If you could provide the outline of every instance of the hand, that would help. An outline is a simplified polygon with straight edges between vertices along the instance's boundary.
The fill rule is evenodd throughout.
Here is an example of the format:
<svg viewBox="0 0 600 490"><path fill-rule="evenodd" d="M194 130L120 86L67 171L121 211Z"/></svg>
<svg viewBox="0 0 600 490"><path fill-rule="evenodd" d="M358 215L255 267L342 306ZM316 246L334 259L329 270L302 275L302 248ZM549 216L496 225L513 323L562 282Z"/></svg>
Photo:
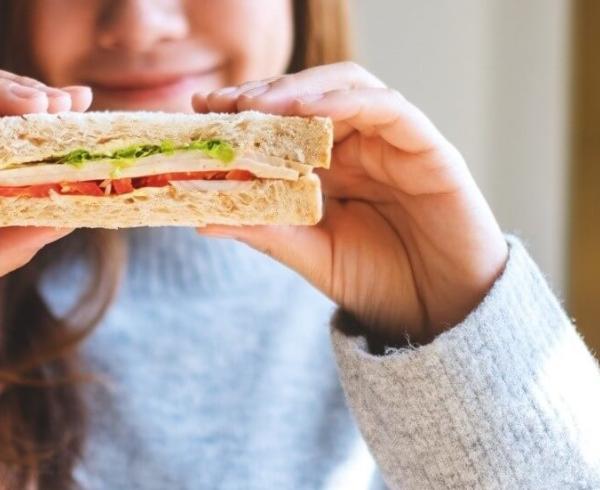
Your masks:
<svg viewBox="0 0 600 490"><path fill-rule="evenodd" d="M234 90L217 91L207 96L196 95L193 102L197 111L233 112L252 109L276 114L310 116L330 116L334 122L335 138L331 170L319 172L326 199L324 220L316 227L236 227L212 226L199 231L206 234L233 237L269 254L297 271L335 301L354 314L374 335L396 345L405 343L407 334L411 341L425 342L464 319L481 301L503 269L507 259L507 246L497 222L471 176L461 155L419 110L364 69L352 63L340 63L311 69L276 79L245 84Z"/></svg>
<svg viewBox="0 0 600 490"><path fill-rule="evenodd" d="M90 106L92 99L91 90L87 87L66 87L59 89L47 86L35 80L0 70L0 116L15 115L44 112L53 113L64 111L84 111ZM70 230L49 228L21 227L0 228L0 277L5 275L26 264L43 246L68 234Z"/></svg>

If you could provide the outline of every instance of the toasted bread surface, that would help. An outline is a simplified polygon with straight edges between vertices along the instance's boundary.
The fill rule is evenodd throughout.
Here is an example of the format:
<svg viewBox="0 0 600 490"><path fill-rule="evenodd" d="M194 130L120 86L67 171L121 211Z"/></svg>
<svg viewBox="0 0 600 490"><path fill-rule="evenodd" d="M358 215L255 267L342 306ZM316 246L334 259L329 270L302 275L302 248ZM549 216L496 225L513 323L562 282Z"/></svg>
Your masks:
<svg viewBox="0 0 600 490"><path fill-rule="evenodd" d="M193 114L150 112L103 112L47 114L35 114L0 118L0 167L12 164L35 162L63 155L78 149L101 153L109 153L132 145L147 144L159 144L167 140L177 145L200 139L221 139L231 143L238 152L250 152L282 158L319 167L329 167L332 142L332 122L327 118L286 117L248 111L235 114Z"/></svg>
<svg viewBox="0 0 600 490"><path fill-rule="evenodd" d="M203 226L207 224L250 225L266 224L311 225L318 222L322 214L322 202L320 182L317 176L311 174L296 181L270 180L259 180L243 182L234 189L218 190L183 190L171 186L140 189L128 194L99 197L90 196L54 195L48 198L24 197L0 197L0 226L49 226L67 228L117 228L147 226Z"/></svg>

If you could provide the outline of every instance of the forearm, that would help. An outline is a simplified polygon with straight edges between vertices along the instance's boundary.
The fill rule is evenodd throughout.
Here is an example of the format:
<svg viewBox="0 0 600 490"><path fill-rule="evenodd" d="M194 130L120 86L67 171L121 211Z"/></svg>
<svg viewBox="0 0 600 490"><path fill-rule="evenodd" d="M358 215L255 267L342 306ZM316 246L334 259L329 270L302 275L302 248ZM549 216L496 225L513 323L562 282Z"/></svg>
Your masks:
<svg viewBox="0 0 600 490"><path fill-rule="evenodd" d="M348 336L334 326L332 336L346 394L362 432L391 488L468 488L600 488L600 373L596 362L588 351L533 263L519 243L512 241L510 258L505 272L481 305L462 323L423 347L388 350L387 355L379 356L369 353L363 336ZM350 318L341 314L337 320L347 324Z"/></svg>

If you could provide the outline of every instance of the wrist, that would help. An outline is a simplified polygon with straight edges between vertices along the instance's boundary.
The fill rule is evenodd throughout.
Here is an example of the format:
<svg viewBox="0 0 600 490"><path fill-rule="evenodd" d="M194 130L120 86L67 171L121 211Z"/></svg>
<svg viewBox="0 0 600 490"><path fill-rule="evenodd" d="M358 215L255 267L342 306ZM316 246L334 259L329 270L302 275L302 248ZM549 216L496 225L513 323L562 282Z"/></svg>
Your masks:
<svg viewBox="0 0 600 490"><path fill-rule="evenodd" d="M367 339L370 351L376 354L382 354L386 347L401 348L413 345L425 345L433 341L436 337L460 324L480 305L504 271L508 261L508 246L503 237L496 247L494 254L490 254L480 267L473 267L469 280L465 278L468 274L455 272L453 277L460 276L461 281L453 284L441 293L427 295L422 292L419 296L418 305L411 316L403 315L398 313L390 315L393 319L383 320L374 311L370 315L361 310L357 311L352 305L342 305L336 317L341 330L351 335L361 335ZM411 317L420 321L411 321Z"/></svg>

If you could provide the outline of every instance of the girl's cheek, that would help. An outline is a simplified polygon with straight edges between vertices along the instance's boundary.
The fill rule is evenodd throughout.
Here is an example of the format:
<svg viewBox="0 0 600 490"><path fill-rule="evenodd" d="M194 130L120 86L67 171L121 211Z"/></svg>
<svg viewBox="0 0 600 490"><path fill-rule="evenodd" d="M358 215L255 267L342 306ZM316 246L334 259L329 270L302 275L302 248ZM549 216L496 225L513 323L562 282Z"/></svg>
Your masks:
<svg viewBox="0 0 600 490"><path fill-rule="evenodd" d="M44 1L40 0L34 3L31 19L32 44L31 48L33 61L44 82L58 86L62 86L79 82L76 72L81 60L85 59L87 53L94 52L94 38L96 13L91 1L75 2L63 0L50 0L51 8L47 8Z"/></svg>
<svg viewBox="0 0 600 490"><path fill-rule="evenodd" d="M283 73L287 69L292 53L293 35L292 0L220 0L216 3L212 0L191 0L188 4L190 25L194 36L201 42L205 42L224 53L229 61L227 73L228 78L227 85L235 85L249 80L265 78ZM213 19L228 19L227 22L215 23Z"/></svg>

